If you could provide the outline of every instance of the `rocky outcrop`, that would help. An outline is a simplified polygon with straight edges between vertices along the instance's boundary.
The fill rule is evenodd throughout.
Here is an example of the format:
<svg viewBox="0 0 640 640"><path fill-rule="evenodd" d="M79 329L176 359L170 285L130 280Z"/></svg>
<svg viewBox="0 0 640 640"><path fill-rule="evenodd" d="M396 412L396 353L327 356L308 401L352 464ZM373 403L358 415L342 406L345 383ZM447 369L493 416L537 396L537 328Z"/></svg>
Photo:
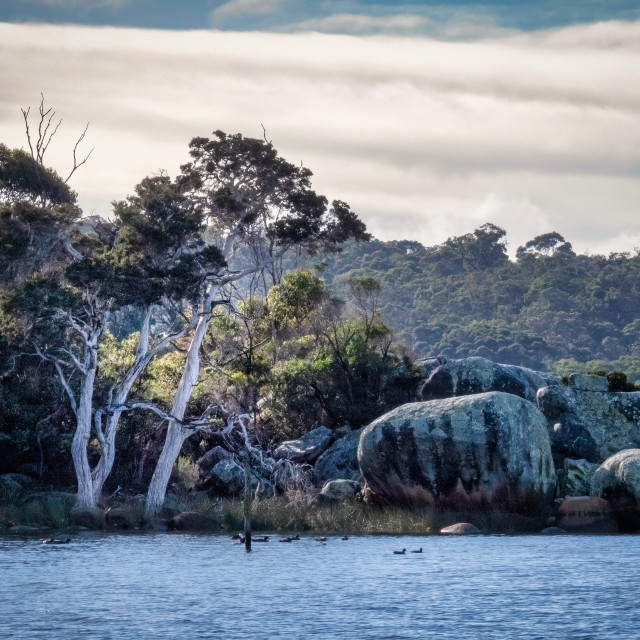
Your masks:
<svg viewBox="0 0 640 640"><path fill-rule="evenodd" d="M630 449L621 451L608 459L599 467L592 478L591 487L592 494L609 500L616 516L621 530L626 531L635 531L640 530L640 449Z"/></svg>
<svg viewBox="0 0 640 640"><path fill-rule="evenodd" d="M85 527L89 529L103 529L105 525L105 511L97 507L77 507L72 509L70 515L72 524L76 526Z"/></svg>
<svg viewBox="0 0 640 640"><path fill-rule="evenodd" d="M556 480L545 419L532 403L514 395L501 392L492 392L470 396L403 405L384 415L366 427L361 436L358 452L358 462L366 483L365 495L372 499L395 504L428 505L436 503L455 509L491 504L502 508L525 513L535 512L554 498Z"/></svg>
<svg viewBox="0 0 640 640"><path fill-rule="evenodd" d="M331 480L343 479L354 480L361 478L361 474L358 462L357 455L358 447L361 435L364 430L364 428L349 432L341 438L335 441L317 460L314 467L314 473L318 487Z"/></svg>
<svg viewBox="0 0 640 640"><path fill-rule="evenodd" d="M591 496L568 497L560 503L556 520L557 526L571 533L615 533L619 530L610 503L606 500Z"/></svg>
<svg viewBox="0 0 640 640"><path fill-rule="evenodd" d="M552 386L538 390L537 401L538 406L547 419L555 465L561 468L564 458L582 459L599 464L619 451L640 446L640 392L615 392L601 391L608 384L605 378L598 376L575 375L570 377L570 386Z"/></svg>
<svg viewBox="0 0 640 640"><path fill-rule="evenodd" d="M563 460L562 479L560 495L567 496L580 496L589 495L591 482L592 477L598 467L598 463L591 463L583 459L568 459Z"/></svg>
<svg viewBox="0 0 640 640"><path fill-rule="evenodd" d="M343 479L329 481L325 484L318 495L318 504L329 504L338 502L349 499L353 499L363 486L358 481Z"/></svg>
<svg viewBox="0 0 640 640"><path fill-rule="evenodd" d="M510 365L497 364L481 357L472 357L463 359L448 361L432 370L421 391L421 400L439 399L483 393L491 391L500 391L512 394L526 399L535 402L538 389L552 385L560 384L560 379L555 375L534 371L527 368Z"/></svg>
<svg viewBox="0 0 640 640"><path fill-rule="evenodd" d="M321 426L309 432L298 440L286 441L276 448L272 456L277 460L284 458L296 463L307 463L311 464L330 446L332 439L332 431L325 427Z"/></svg>

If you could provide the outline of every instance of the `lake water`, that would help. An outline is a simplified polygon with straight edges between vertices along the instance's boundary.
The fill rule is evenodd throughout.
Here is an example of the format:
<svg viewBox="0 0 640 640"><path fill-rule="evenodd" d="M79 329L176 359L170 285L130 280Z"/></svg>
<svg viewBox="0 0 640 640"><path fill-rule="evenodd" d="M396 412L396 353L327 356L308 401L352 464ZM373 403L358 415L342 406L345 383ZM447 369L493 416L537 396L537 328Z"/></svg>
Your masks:
<svg viewBox="0 0 640 640"><path fill-rule="evenodd" d="M255 544L251 555L223 536L150 533L125 535L77 534L67 546L42 545L35 538L0 537L0 637L55 640L176 638L337 639L379 640L424 639L635 639L640 639L640 536L489 536L458 538L432 537L355 537L345 541L331 537L325 546L307 537L289 544ZM407 555L394 555L392 551L406 547ZM408 552L422 546L422 555Z"/></svg>

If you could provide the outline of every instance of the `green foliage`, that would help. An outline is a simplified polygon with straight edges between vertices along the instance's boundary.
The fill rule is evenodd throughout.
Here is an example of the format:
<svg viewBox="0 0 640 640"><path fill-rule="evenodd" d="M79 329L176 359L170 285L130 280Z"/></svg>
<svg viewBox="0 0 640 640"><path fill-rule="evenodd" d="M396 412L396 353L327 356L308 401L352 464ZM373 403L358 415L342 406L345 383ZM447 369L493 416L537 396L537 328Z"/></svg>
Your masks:
<svg viewBox="0 0 640 640"><path fill-rule="evenodd" d="M343 297L350 291L349 281L354 278L373 278L381 282L379 305L381 316L395 331L396 336L419 356L443 354L452 358L483 356L498 362L565 371L564 363L571 361L582 364L595 360L607 362L605 369L623 369L633 381L640 373L635 360L640 352L640 325L637 318L640 305L640 254L612 254L608 257L577 255L558 233L543 234L522 247L516 262L506 259L504 231L492 225L486 225L472 234L450 239L441 245L427 248L415 242L379 242L347 245L342 253L326 257L321 267L326 285Z"/></svg>

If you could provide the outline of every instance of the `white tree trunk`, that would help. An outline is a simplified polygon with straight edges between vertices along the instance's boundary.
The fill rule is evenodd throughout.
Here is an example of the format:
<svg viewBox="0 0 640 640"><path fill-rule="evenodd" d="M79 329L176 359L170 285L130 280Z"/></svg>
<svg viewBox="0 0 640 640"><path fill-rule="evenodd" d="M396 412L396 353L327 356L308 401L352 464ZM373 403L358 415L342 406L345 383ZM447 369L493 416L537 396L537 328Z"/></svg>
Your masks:
<svg viewBox="0 0 640 640"><path fill-rule="evenodd" d="M98 505L94 494L90 467L88 457L87 448L91 434L92 422L92 407L93 393L97 364L97 358L95 358L90 368L85 372L80 388L76 413L77 423L76 430L72 442L71 451L78 484L78 490L76 507L92 507Z"/></svg>
<svg viewBox="0 0 640 640"><path fill-rule="evenodd" d="M104 440L102 443L102 450L100 458L92 474L92 490L95 502L98 503L101 497L104 484L112 470L115 458L115 444L117 427L122 411L116 410L113 414L107 417L104 432Z"/></svg>
<svg viewBox="0 0 640 640"><path fill-rule="evenodd" d="M186 362L174 400L171 413L174 418L181 421L184 417L188 403L199 376L200 362L199 352L210 322L213 303L217 288L212 285L200 311L198 322L188 349ZM146 517L152 517L157 514L163 505L171 472L184 442L191 433L177 422L172 422L168 428L165 442L149 486L146 505Z"/></svg>

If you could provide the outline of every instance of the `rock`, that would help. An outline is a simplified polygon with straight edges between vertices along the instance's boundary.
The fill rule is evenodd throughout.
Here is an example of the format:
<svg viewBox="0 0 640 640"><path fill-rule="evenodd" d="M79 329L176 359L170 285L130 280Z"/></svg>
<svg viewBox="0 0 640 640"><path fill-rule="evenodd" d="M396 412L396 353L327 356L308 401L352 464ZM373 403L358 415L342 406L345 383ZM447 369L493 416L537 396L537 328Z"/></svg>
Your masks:
<svg viewBox="0 0 640 640"><path fill-rule="evenodd" d="M217 496L228 497L238 496L243 490L245 481L244 469L232 459L224 459L219 462L212 468L210 473L205 480L198 485L197 489L206 489Z"/></svg>
<svg viewBox="0 0 640 640"><path fill-rule="evenodd" d="M115 507L106 511L105 516L106 525L111 528L125 530L133 529L140 524L140 517L135 511L130 508L124 507Z"/></svg>
<svg viewBox="0 0 640 640"><path fill-rule="evenodd" d="M364 427L355 431L351 431L341 438L335 441L318 459L315 464L314 469L316 480L319 484L323 484L330 480L342 479L357 480L361 478L361 474L358 462L357 455L358 447L361 435L364 430Z"/></svg>
<svg viewBox="0 0 640 640"><path fill-rule="evenodd" d="M599 496L610 501L621 530L627 532L640 530L640 449L630 449L621 451L609 458L596 470L591 483L591 495Z"/></svg>
<svg viewBox="0 0 640 640"><path fill-rule="evenodd" d="M566 535L567 531L561 528L556 526L551 526L553 527L548 527L542 530L541 529L541 534L548 535Z"/></svg>
<svg viewBox="0 0 640 640"><path fill-rule="evenodd" d="M465 535L476 535L482 533L479 529L473 525L469 523L457 523L441 530L440 533L442 535L454 535L458 536Z"/></svg>
<svg viewBox="0 0 640 640"><path fill-rule="evenodd" d="M454 509L481 507L488 504L526 514L535 513L554 498L556 479L544 417L531 402L507 393L492 392L470 396L403 405L384 415L366 427L362 434L358 451L358 460L366 485L366 498L390 503L423 506L436 503Z"/></svg>
<svg viewBox="0 0 640 640"><path fill-rule="evenodd" d="M551 374L537 372L527 368L510 365L497 364L487 359L480 357L470 357L465 359L451 360L433 370L421 390L421 400L441 399L483 393L491 391L501 391L525 398L530 401L535 402L537 390L551 385L560 384L560 378Z"/></svg>
<svg viewBox="0 0 640 640"><path fill-rule="evenodd" d="M564 458L581 459L600 464L619 451L640 446L640 392L609 392L587 391L574 386L567 387L560 385L540 389L537 394L537 405L547 419L554 461L558 467L562 467ZM597 378L607 381L599 376L582 376L582 378ZM580 378L578 384L586 387L588 383L582 383Z"/></svg>
<svg viewBox="0 0 640 640"><path fill-rule="evenodd" d="M591 463L584 459L579 460L567 458L563 463L563 485L561 495L572 496L582 496L590 494L590 485L592 477L598 467L597 463Z"/></svg>
<svg viewBox="0 0 640 640"><path fill-rule="evenodd" d="M284 458L297 463L313 463L330 445L332 438L332 431L325 427L321 426L309 432L299 439L284 442L274 450L273 457L277 460Z"/></svg>
<svg viewBox="0 0 640 640"><path fill-rule="evenodd" d="M189 531L212 531L219 528L216 522L203 514L196 512L184 512L179 514L169 521L168 528L172 530Z"/></svg>
<svg viewBox="0 0 640 640"><path fill-rule="evenodd" d="M607 392L609 389L609 383L606 377L602 376L574 373L569 375L569 386L577 390L592 392Z"/></svg>
<svg viewBox="0 0 640 640"><path fill-rule="evenodd" d="M103 529L105 525L105 512L101 509L97 507L76 507L71 510L70 518L73 525L86 527L89 529Z"/></svg>
<svg viewBox="0 0 640 640"><path fill-rule="evenodd" d="M199 478L202 480L208 476L215 465L224 460L232 459L232 454L221 446L215 446L204 454L197 462L199 470Z"/></svg>
<svg viewBox="0 0 640 640"><path fill-rule="evenodd" d="M349 499L353 499L363 486L355 480L341 479L326 482L318 496L318 503L323 504L329 504Z"/></svg>
<svg viewBox="0 0 640 640"><path fill-rule="evenodd" d="M224 459L217 463L206 478L196 486L198 490L206 490L211 495L215 497L235 497L241 495L244 490L245 484L245 476L244 467L240 465L232 459ZM266 495L273 492L270 484L266 479L259 477L255 471L252 470L251 483L254 490L260 487L261 491Z"/></svg>
<svg viewBox="0 0 640 640"><path fill-rule="evenodd" d="M557 525L569 532L578 533L618 533L618 527L610 503L606 500L591 496L580 496L564 498L558 508Z"/></svg>
<svg viewBox="0 0 640 640"><path fill-rule="evenodd" d="M421 359L416 362L416 366L419 368L421 376L424 380L428 379L431 374L434 370L442 365L447 363L447 358L443 355L437 355L439 356Z"/></svg>

